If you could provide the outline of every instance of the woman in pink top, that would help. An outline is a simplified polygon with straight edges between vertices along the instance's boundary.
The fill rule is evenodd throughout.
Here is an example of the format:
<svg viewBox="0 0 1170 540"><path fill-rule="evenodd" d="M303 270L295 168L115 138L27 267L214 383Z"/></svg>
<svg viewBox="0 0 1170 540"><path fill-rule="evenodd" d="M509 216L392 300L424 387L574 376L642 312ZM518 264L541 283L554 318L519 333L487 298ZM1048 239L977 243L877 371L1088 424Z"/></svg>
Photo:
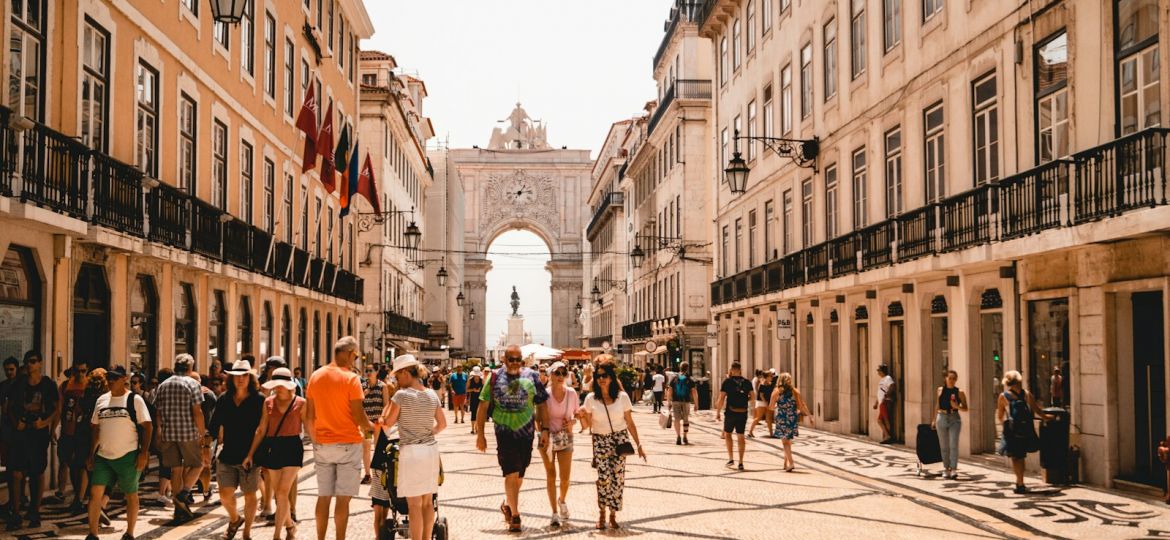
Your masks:
<svg viewBox="0 0 1170 540"><path fill-rule="evenodd" d="M550 443L547 448L541 448L540 452L546 471L547 492L551 509L551 526L558 527L569 522L569 512L565 501L569 490L573 447L573 426L580 401L575 390L567 385L567 367L561 362L556 362L546 370L549 377L547 409L548 426L540 426L550 429ZM560 481L559 499L557 491L557 472L558 464Z"/></svg>
<svg viewBox="0 0 1170 540"><path fill-rule="evenodd" d="M274 540L279 540L282 527L286 532L286 539L295 538L297 522L295 516L297 490L295 486L299 471L303 464L303 448L301 436L303 429L306 400L294 394L296 387L291 371L283 367L275 370L263 387L271 392L265 403L259 426L254 436L251 450L244 462L244 467L249 468L254 464L264 468L266 484L275 489L276 506Z"/></svg>

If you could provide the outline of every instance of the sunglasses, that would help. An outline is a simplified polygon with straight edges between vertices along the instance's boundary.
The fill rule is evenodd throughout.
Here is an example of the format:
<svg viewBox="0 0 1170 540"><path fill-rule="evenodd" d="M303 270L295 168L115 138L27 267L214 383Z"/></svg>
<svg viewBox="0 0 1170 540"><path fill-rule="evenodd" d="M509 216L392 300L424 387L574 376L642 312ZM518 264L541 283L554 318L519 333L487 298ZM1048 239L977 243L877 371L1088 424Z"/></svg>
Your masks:
<svg viewBox="0 0 1170 540"><path fill-rule="evenodd" d="M522 362L523 358L521 357L507 357L505 358L507 362Z"/></svg>
<svg viewBox="0 0 1170 540"><path fill-rule="evenodd" d="M553 376L558 376L563 377L567 375L567 371L563 370L557 370L553 372Z"/></svg>
<svg viewBox="0 0 1170 540"><path fill-rule="evenodd" d="M597 379L609 379L613 376L607 373L598 373L596 376Z"/></svg>
<svg viewBox="0 0 1170 540"><path fill-rule="evenodd" d="M25 363L28 364L40 363L42 360L39 358L34 357L29 359Z"/></svg>

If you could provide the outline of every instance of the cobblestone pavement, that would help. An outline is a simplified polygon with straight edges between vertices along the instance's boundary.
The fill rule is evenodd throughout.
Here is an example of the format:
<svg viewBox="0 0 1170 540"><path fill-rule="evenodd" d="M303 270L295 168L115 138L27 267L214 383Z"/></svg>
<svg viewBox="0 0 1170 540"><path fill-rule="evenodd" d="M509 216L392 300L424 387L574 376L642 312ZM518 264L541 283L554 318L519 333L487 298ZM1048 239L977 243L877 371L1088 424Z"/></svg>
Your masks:
<svg viewBox="0 0 1170 540"><path fill-rule="evenodd" d="M918 476L913 452L805 429L795 445L797 469L791 473L782 472L779 440L750 438L744 472L724 468L726 453L712 413L695 414L690 446L675 446L673 431L662 430L647 409L639 406L636 418L650 459L629 461L621 530L594 531L597 514L588 435L577 435L568 503L573 516L568 527L551 528L541 460L536 454L520 500L525 529L521 535L509 535L499 513L503 487L496 464L491 434L488 454L477 453L468 424L453 424L440 437L447 483L440 489L440 515L449 519L451 539L505 538L686 537L702 539L807 538L1137 538L1170 537L1170 517L1161 503L1085 487L1060 488L1041 486L1038 479L1028 479L1036 490L1026 495L1011 494L1011 474L963 462L958 482ZM228 519L216 504L197 506L200 518L179 528L164 527L171 510L150 502L139 522L138 539L221 538ZM315 474L310 463L301 473L299 508L299 539L316 537L312 512L316 491ZM83 538L85 531L81 518L68 519L50 507L43 529L16 538ZM362 487L362 497L352 502L348 539L374 539L367 487ZM118 539L125 527L120 506L113 510L114 527L103 529L103 540ZM254 529L252 538L271 539L272 527ZM335 538L332 523L328 538Z"/></svg>

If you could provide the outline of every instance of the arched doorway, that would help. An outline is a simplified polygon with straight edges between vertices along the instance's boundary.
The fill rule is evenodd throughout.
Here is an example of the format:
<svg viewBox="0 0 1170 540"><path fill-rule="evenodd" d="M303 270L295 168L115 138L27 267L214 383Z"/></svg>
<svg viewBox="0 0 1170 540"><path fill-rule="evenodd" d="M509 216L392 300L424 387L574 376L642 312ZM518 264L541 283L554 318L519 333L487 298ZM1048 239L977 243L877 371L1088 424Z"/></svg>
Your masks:
<svg viewBox="0 0 1170 540"><path fill-rule="evenodd" d="M490 269L486 276L486 293L483 303L476 307L479 321L483 324L486 350L499 354L503 347L512 344L525 345L528 341L553 347L553 322L552 277L548 269L551 259L549 246L542 237L527 230L511 230L498 235L491 243L487 253ZM511 296L514 289L519 299L518 320L512 317Z"/></svg>
<svg viewBox="0 0 1170 540"><path fill-rule="evenodd" d="M20 360L26 351L38 349L38 342L41 299L41 283L37 273L32 251L28 248L17 246L10 246L0 264L0 360L11 357Z"/></svg>
<svg viewBox="0 0 1170 540"><path fill-rule="evenodd" d="M320 312L316 311L315 310L313 320L313 338L312 365L314 370L320 367L321 335L321 323Z"/></svg>
<svg viewBox="0 0 1170 540"><path fill-rule="evenodd" d="M258 358L265 359L272 355L273 347L273 313L270 301L265 301L262 306L261 315L259 353Z"/></svg>
<svg viewBox="0 0 1170 540"><path fill-rule="evenodd" d="M157 323L158 297L152 277L147 275L138 275L131 288L130 307L130 331L128 336L131 368L133 372L142 372L153 378L158 368L157 345L158 327Z"/></svg>
<svg viewBox="0 0 1170 540"><path fill-rule="evenodd" d="M281 328L281 344L279 352L279 356L283 358L288 362L290 361L289 354L291 351L291 343L292 328L291 315L289 306L285 305L282 309Z"/></svg>
<svg viewBox="0 0 1170 540"><path fill-rule="evenodd" d="M239 358L241 354L246 352L255 354L252 337L252 330L253 324L249 297L241 294L238 311L236 330L235 358ZM263 359L263 353L260 358Z"/></svg>
<svg viewBox="0 0 1170 540"><path fill-rule="evenodd" d="M110 294L102 266L85 263L81 265L74 287L73 304L73 330L72 357L65 362L70 366L75 362L84 360L91 369L99 367L108 368L110 357L110 321L109 310Z"/></svg>
<svg viewBox="0 0 1170 540"><path fill-rule="evenodd" d="M325 354L326 362L331 362L333 354L333 323L332 314L327 314L325 326L326 330L325 344Z"/></svg>
<svg viewBox="0 0 1170 540"><path fill-rule="evenodd" d="M181 282L175 287L174 294L175 327L174 334L174 345L175 355L184 353L196 355L196 333L195 322L197 318L197 306L194 300L193 284Z"/></svg>
<svg viewBox="0 0 1170 540"><path fill-rule="evenodd" d="M209 310L208 334L209 338L207 356L209 362L220 361L222 365L226 358L226 330L227 316L223 290L213 290L211 296Z"/></svg>
<svg viewBox="0 0 1170 540"><path fill-rule="evenodd" d="M307 313L306 309L302 307L299 312L298 333L297 361L301 367L307 371L309 364L306 356L307 352L307 342L308 330Z"/></svg>

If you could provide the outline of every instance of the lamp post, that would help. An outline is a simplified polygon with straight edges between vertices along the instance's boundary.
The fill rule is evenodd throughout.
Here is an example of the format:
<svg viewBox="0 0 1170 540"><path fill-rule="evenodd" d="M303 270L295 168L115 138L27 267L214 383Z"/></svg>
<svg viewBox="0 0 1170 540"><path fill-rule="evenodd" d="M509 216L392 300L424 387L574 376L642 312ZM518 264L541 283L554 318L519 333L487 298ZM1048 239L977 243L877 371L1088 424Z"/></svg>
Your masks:
<svg viewBox="0 0 1170 540"><path fill-rule="evenodd" d="M439 287L445 287L448 277L448 273L445 269L445 267L440 267L436 274L437 284L438 282Z"/></svg>
<svg viewBox="0 0 1170 540"><path fill-rule="evenodd" d="M210 0L211 8L213 19L217 22L229 24L239 24L242 20L245 8L249 0Z"/></svg>
<svg viewBox="0 0 1170 540"><path fill-rule="evenodd" d="M819 139L815 137L807 140L754 136L741 136L736 129L733 140L735 144L732 159L728 161L728 166L724 171L731 193L740 194L746 192L746 183L750 169L739 151L738 144L740 140L759 142L780 157L788 157L799 167L817 170L817 157L819 153Z"/></svg>
<svg viewBox="0 0 1170 540"><path fill-rule="evenodd" d="M457 295L455 299L458 307L462 307L464 304L466 298L463 292L461 290Z"/></svg>
<svg viewBox="0 0 1170 540"><path fill-rule="evenodd" d="M418 248L422 234L415 221L412 220L407 227L403 234L406 241L406 247L413 250Z"/></svg>
<svg viewBox="0 0 1170 540"><path fill-rule="evenodd" d="M633 267L636 269L640 268L642 264L645 259L646 254L642 249L640 245L635 245L634 249L631 251L630 255Z"/></svg>

